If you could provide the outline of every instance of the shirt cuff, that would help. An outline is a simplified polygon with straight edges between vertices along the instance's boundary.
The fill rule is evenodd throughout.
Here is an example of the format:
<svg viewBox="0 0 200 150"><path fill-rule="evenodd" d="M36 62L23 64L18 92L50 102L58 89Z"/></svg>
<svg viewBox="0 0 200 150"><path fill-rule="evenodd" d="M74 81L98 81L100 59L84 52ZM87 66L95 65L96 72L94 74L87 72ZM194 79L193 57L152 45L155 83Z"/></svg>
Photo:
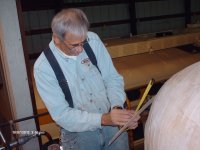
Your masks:
<svg viewBox="0 0 200 150"><path fill-rule="evenodd" d="M93 119L90 119L94 121L90 123L92 124L92 125L90 129L92 131L96 130L97 128L101 128L102 126L101 127L101 122L102 114L93 114L92 118L93 116Z"/></svg>
<svg viewBox="0 0 200 150"><path fill-rule="evenodd" d="M117 106L112 107L112 109L123 109L123 107L117 105Z"/></svg>
<svg viewBox="0 0 200 150"><path fill-rule="evenodd" d="M112 109L117 106L123 108L124 108L123 104L112 104L111 106L111 110Z"/></svg>

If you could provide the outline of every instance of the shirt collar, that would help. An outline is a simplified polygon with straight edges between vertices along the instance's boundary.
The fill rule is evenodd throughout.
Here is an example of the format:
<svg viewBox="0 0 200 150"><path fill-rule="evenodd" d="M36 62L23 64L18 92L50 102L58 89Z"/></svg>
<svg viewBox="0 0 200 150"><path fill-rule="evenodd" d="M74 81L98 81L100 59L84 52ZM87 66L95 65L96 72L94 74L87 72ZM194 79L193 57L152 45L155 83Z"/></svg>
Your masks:
<svg viewBox="0 0 200 150"><path fill-rule="evenodd" d="M66 54L57 47L56 46L53 40L53 38L49 45L50 48L55 50L56 51L64 58L66 58L76 60L77 58L77 56L70 56Z"/></svg>

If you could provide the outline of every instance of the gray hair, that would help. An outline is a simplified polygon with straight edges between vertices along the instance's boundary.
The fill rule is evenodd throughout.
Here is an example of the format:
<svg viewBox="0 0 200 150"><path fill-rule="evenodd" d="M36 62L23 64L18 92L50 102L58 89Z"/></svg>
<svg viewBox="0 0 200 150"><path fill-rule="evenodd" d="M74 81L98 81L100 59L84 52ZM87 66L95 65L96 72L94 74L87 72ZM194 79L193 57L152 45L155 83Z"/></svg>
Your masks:
<svg viewBox="0 0 200 150"><path fill-rule="evenodd" d="M85 14L82 10L74 8L69 8L71 9L65 9L56 14L53 19L51 24L52 32L56 34L61 40L64 40L66 34L71 33L75 35L83 38L87 36L87 32L89 27L89 23L87 18Z"/></svg>

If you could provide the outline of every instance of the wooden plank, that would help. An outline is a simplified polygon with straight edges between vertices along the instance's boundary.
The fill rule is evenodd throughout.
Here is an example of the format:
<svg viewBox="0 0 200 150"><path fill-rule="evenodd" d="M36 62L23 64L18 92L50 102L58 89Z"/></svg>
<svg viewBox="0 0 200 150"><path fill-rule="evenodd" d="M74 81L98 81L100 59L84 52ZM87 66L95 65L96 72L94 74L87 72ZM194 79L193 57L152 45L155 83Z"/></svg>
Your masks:
<svg viewBox="0 0 200 150"><path fill-rule="evenodd" d="M133 37L129 39L121 39L109 40L105 41L105 43L112 58L122 57L131 55L143 53L148 52L152 52L158 50L170 48L188 44L194 43L200 40L200 32L198 31L199 32L186 33L165 37L158 38L138 37Z"/></svg>
<svg viewBox="0 0 200 150"><path fill-rule="evenodd" d="M49 114L41 117L39 117L39 124L42 125L48 124L51 123L55 123L50 115ZM38 114L44 113L49 111L45 108L41 108L43 109L38 109Z"/></svg>
<svg viewBox="0 0 200 150"><path fill-rule="evenodd" d="M153 78L157 81L161 81L167 79L175 73L187 66L200 60L200 55L199 53L195 54L191 54L176 48L172 48L170 49L163 50L152 52L154 53L147 53L118 58L113 59L113 62L118 71L124 78L125 84L125 88L126 90L139 88L140 87L148 83L151 78Z"/></svg>
<svg viewBox="0 0 200 150"><path fill-rule="evenodd" d="M35 0L29 1L25 0L21 0L22 2L22 7L23 11L29 11L44 10L55 9L55 0ZM62 7L65 8L67 8L74 7L72 8L83 7L100 6L107 5L124 4L128 3L128 0L104 0L102 1L94 1L88 2L90 1L86 2L65 2Z"/></svg>

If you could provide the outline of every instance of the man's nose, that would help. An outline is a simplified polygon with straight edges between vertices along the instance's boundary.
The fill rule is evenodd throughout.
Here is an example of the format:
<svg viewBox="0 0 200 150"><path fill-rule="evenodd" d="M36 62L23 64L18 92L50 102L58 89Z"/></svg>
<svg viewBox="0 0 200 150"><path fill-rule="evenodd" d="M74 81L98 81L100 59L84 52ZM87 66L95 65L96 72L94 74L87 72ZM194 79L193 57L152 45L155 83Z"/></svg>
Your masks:
<svg viewBox="0 0 200 150"><path fill-rule="evenodd" d="M76 47L76 51L81 52L83 49L83 45L81 44Z"/></svg>

